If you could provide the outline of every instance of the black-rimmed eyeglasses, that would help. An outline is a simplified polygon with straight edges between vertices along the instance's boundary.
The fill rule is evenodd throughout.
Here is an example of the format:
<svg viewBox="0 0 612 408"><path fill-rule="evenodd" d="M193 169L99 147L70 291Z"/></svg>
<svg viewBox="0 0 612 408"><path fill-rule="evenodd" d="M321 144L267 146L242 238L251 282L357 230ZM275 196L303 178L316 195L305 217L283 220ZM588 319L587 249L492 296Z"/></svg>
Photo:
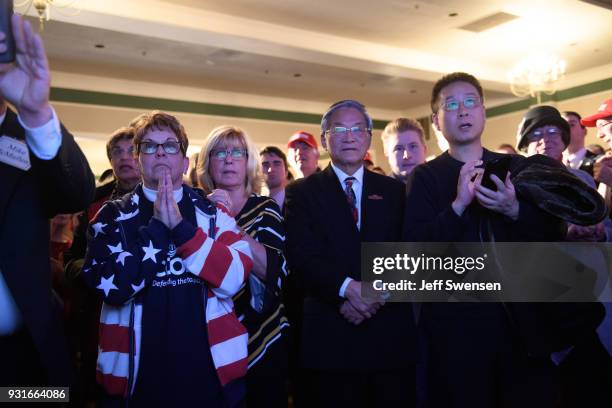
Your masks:
<svg viewBox="0 0 612 408"><path fill-rule="evenodd" d="M178 154L181 150L181 145L176 141L167 141L163 143L158 143L151 141L144 141L139 144L139 152L142 152L144 154L155 154L160 146L161 146L165 153L170 154Z"/></svg>

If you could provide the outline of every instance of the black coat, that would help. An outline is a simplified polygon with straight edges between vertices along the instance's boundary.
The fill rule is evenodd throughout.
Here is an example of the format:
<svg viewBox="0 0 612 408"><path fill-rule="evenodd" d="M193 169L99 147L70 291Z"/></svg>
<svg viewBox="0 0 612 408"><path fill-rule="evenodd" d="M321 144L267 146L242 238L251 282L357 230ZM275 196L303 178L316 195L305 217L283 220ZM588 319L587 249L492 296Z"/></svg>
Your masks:
<svg viewBox="0 0 612 408"><path fill-rule="evenodd" d="M86 159L70 133L62 126L62 144L55 158L51 160L40 160L34 154L30 154L31 167L27 172L0 162L0 178L2 185L0 189L0 269L22 315L25 326L30 333L39 352L42 365L47 370L49 385L67 385L70 380L69 360L65 341L61 328L59 310L52 297L49 255L49 219L59 213L73 213L84 209L92 199L95 187L94 178ZM7 110L6 117L0 129L0 133L23 141L26 135L14 112Z"/></svg>
<svg viewBox="0 0 612 408"><path fill-rule="evenodd" d="M290 184L286 190L285 213L287 228L287 256L292 274L297 274L297 279L305 294L304 300L301 355L303 364L308 368L323 370L372 369L391 369L404 368L416 358L415 331L411 305L406 303L387 303L370 319L357 326L348 323L338 311L344 299L339 296L339 290L347 276L360 281L361 242L400 242L405 200L405 186L396 180L365 170L361 200L361 230L357 229L339 181L330 165L324 170Z"/></svg>

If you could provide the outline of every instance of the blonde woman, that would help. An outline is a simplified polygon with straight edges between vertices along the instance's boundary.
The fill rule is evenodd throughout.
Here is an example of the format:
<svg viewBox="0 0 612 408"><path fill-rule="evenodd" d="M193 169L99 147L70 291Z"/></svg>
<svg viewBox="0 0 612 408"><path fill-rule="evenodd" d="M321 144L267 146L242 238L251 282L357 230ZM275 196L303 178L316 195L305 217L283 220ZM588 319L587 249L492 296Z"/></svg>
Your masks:
<svg viewBox="0 0 612 408"><path fill-rule="evenodd" d="M287 407L286 375L287 367L287 351L286 342L288 322L285 316L281 295L282 284L287 276L284 254L284 226L279 207L273 199L258 195L263 179L258 151L246 133L237 127L222 126L213 130L208 137L200 153L197 168L198 181L210 199L227 210L236 220L253 254L254 264L247 283L234 298L236 314L249 332L249 370L247 374L247 406Z"/></svg>

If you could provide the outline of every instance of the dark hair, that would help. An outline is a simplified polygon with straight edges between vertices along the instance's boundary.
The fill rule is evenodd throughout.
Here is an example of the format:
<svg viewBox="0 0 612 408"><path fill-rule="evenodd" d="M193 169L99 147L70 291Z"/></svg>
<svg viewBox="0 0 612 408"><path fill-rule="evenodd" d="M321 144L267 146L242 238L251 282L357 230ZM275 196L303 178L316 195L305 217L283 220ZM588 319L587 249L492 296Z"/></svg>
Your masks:
<svg viewBox="0 0 612 408"><path fill-rule="evenodd" d="M134 129L131 127L122 127L112 132L111 136L106 145L106 151L109 162L111 159L111 151L118 142L122 140L132 140L134 137Z"/></svg>
<svg viewBox="0 0 612 408"><path fill-rule="evenodd" d="M134 145L136 146L138 154L140 150L139 145L142 139L147 132L153 129L158 130L168 130L174 133L178 140L182 152L185 157L189 142L184 128L177 118L167 113L159 111L150 111L152 112L142 114L135 118L129 125L134 128Z"/></svg>
<svg viewBox="0 0 612 408"><path fill-rule="evenodd" d="M283 151L277 147L275 146L267 146L263 148L263 149L259 154L261 157L265 154L272 154L281 158L285 166L285 172L287 176L287 180L292 180L288 177L292 175L289 171L289 166L287 163L287 157Z"/></svg>
<svg viewBox="0 0 612 408"><path fill-rule="evenodd" d="M470 84L475 87L482 101L484 102L484 96L482 87L477 78L470 74L462 72L454 72L444 76L437 81L434 85L432 92L430 104L432 113L436 114L439 108L438 103L439 95L443 88L453 83L460 82L464 82Z"/></svg>
<svg viewBox="0 0 612 408"><path fill-rule="evenodd" d="M563 111L561 115L564 117L571 116L573 116L577 118L579 124L582 129L585 129L585 127L581 122L582 117L581 116L580 114L574 111Z"/></svg>
<svg viewBox="0 0 612 408"><path fill-rule="evenodd" d="M369 134L371 137L372 133L373 122L364 105L359 102L355 100L348 99L339 101L331 105L323 116L321 122L321 137L328 129L328 123L330 118L333 114L336 111L343 108L352 108L358 110L364 117L366 123L369 130Z"/></svg>

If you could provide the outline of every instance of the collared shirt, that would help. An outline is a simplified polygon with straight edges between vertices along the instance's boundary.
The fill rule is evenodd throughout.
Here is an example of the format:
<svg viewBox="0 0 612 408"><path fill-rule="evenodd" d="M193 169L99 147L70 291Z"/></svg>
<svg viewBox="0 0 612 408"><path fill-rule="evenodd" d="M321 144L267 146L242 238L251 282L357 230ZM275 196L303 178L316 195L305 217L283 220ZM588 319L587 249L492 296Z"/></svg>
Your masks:
<svg viewBox="0 0 612 408"><path fill-rule="evenodd" d="M275 200L276 204L277 203L281 210L282 211L283 209L285 197L285 190L284 188L280 190L275 194L270 194L270 197Z"/></svg>
<svg viewBox="0 0 612 408"><path fill-rule="evenodd" d="M36 128L30 128L26 126L18 116L18 120L25 130L25 136L26 142L29 148L36 157L45 160L51 160L56 156L61 144L61 130L59 121L54 110L52 108L52 119L44 125ZM10 335L19 329L23 324L21 314L0 270L0 336L5 336ZM6 116L6 112L0 116L0 124L2 124Z"/></svg>
<svg viewBox="0 0 612 408"><path fill-rule="evenodd" d="M583 147L578 151L574 153L567 153L567 150L563 152L563 163L567 166L573 169L577 169L580 168L581 163L584 158L586 154L586 148Z"/></svg>
<svg viewBox="0 0 612 408"><path fill-rule="evenodd" d="M340 184L342 190L345 191L346 186L345 179L349 177L354 177L355 179L352 184L352 188L355 194L356 200L355 204L358 211L357 229L360 229L361 221L361 201L363 182L364 168L362 165L354 174L350 175L346 174L332 163L331 164L332 168L339 180Z"/></svg>
<svg viewBox="0 0 612 408"><path fill-rule="evenodd" d="M361 200L363 185L364 168L362 165L353 175L348 175L332 163L331 165L334 172L338 178L341 188L344 191L346 187L345 183L345 179L349 177L354 177L355 179L352 184L352 188L355 194L356 200L355 204L357 208L358 214L357 228L360 229L361 221ZM353 279L348 276L344 281L339 290L339 296L344 297L346 288Z"/></svg>

